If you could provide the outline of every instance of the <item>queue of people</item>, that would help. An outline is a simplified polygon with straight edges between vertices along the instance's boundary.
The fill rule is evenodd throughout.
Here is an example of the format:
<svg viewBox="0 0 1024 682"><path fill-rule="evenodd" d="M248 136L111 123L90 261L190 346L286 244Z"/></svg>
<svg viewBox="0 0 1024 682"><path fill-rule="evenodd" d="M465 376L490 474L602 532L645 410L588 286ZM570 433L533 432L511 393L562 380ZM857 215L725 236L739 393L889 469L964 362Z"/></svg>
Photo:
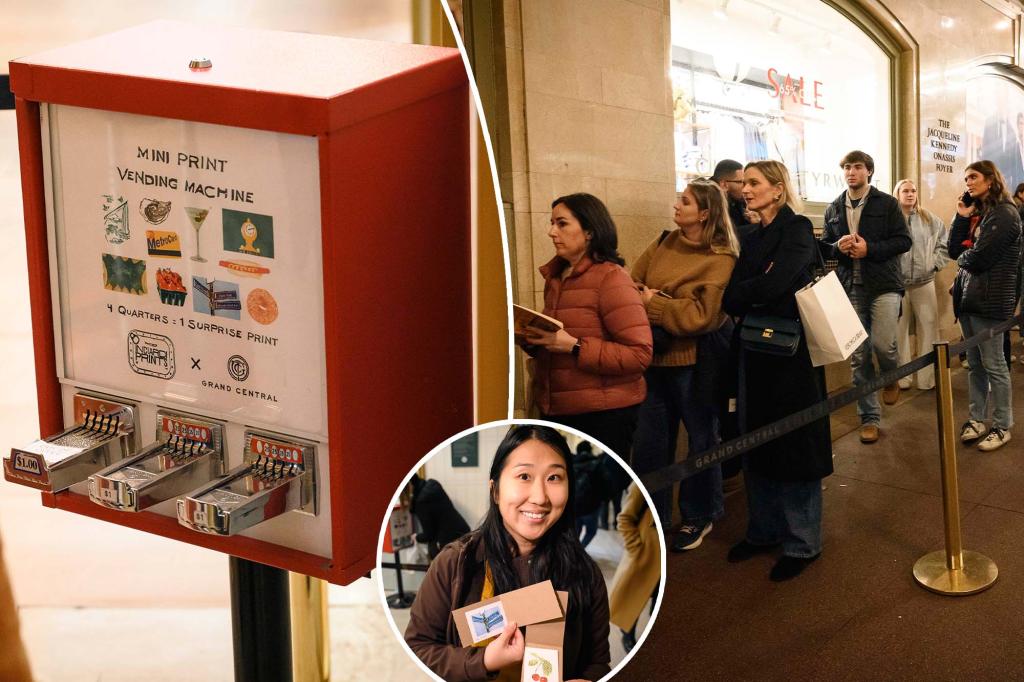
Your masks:
<svg viewBox="0 0 1024 682"><path fill-rule="evenodd" d="M798 321L795 293L812 281L822 259L837 261L837 274L868 335L850 358L855 385L862 386L930 348L938 335L935 275L953 258L960 269L952 291L955 312L966 338L1009 320L1018 306L1021 286L1021 221L1024 187L1017 187L1015 206L997 168L987 160L969 165L965 173L966 190L949 231L940 218L922 206L916 185L908 178L898 182L890 195L871 184L875 163L869 154L853 150L838 162L848 186L827 208L820 239L804 216L787 168L778 161L720 162L712 178L692 180L676 199L673 228L656 237L628 271L618 251L615 225L603 203L591 194L573 194L553 201L550 235L556 256L541 269L545 284L543 313L565 324L558 332L528 332L516 340L535 360L532 392L544 418L575 427L605 443L642 475L675 462L679 421L686 428L689 454L702 453L733 433L736 414L720 396L724 386L739 402L739 430L752 430L825 399L824 368L813 367L803 335L790 355L775 355L743 347L736 329L750 316L768 315ZM822 553L821 480L832 472L831 436L827 416L744 454L743 465L748 508L747 534L728 552L732 563L770 552L781 553L769 576L778 582L797 576ZM989 452L1011 440L1010 375L1002 356L1002 333L970 350L970 415L961 432L962 440ZM696 549L724 511L721 468L715 465L683 481L678 489L681 524L668 542L675 552ZM858 401L861 443L872 444L881 438L882 406L896 404L901 389L913 386L910 376ZM666 529L672 526L670 490L654 494L655 512ZM934 387L934 374L927 368L912 378L923 391ZM727 353L713 351L724 335ZM992 429L984 424L992 405ZM918 348L909 346L912 328Z"/></svg>

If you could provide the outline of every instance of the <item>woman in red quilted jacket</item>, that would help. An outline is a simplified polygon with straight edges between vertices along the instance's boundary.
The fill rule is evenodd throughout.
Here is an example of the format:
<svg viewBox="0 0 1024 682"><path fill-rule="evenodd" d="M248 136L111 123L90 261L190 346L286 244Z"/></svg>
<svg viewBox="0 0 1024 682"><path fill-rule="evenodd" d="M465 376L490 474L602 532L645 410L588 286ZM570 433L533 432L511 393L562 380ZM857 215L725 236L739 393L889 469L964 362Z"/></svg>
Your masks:
<svg viewBox="0 0 1024 682"><path fill-rule="evenodd" d="M590 194L578 193L558 198L553 202L549 232L557 256L539 269L545 280L543 312L565 324L558 332L528 334L526 350L535 356L532 391L543 418L582 430L627 460L639 409L646 391L643 375L652 358L652 337L643 302L617 250L617 232L609 212L601 201Z"/></svg>

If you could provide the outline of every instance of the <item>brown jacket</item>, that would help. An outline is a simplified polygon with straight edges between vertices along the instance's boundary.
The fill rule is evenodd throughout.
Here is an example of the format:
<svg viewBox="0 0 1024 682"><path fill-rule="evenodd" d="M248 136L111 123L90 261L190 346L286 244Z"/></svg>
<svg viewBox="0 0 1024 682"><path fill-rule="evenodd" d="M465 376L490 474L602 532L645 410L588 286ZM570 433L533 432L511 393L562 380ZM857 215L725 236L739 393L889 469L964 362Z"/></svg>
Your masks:
<svg viewBox="0 0 1024 682"><path fill-rule="evenodd" d="M483 662L484 647L462 647L451 611L479 601L483 586L485 568L484 546L478 533L474 532L447 545L431 563L410 611L410 620L405 633L405 640L414 653L436 674L449 682L469 682L488 679L488 674ZM572 611L573 615L566 623L563 645L565 679L580 678L596 682L610 671L608 599L603 577L592 584L590 609L583 613ZM521 584L526 585L529 568L526 558L516 558Z"/></svg>
<svg viewBox="0 0 1024 682"><path fill-rule="evenodd" d="M558 256L539 269L545 280L545 298L544 313L563 322L568 333L582 341L578 356L568 353L552 353L540 348L535 354L534 383L535 401L544 415L573 415L631 406L642 402L647 392L642 374L652 360L651 332L640 296L628 273L620 266L609 262L595 263L586 255L563 281L561 271L569 264Z"/></svg>
<svg viewBox="0 0 1024 682"><path fill-rule="evenodd" d="M636 483L629 486L627 498L617 519L618 529L624 540L625 554L613 577L610 596L610 622L625 631L632 629L644 607L656 589L662 574L661 543L658 528L654 521L651 509Z"/></svg>
<svg viewBox="0 0 1024 682"><path fill-rule="evenodd" d="M668 234L663 240L654 240L632 267L632 277L650 288L662 291L672 297L655 296L647 303L646 310L651 324L660 326L675 337L668 350L656 356L652 364L656 366L688 366L696 363L696 337L720 327L725 319L721 309L722 298L737 259L734 255L716 253L697 242L690 241L677 229Z"/></svg>

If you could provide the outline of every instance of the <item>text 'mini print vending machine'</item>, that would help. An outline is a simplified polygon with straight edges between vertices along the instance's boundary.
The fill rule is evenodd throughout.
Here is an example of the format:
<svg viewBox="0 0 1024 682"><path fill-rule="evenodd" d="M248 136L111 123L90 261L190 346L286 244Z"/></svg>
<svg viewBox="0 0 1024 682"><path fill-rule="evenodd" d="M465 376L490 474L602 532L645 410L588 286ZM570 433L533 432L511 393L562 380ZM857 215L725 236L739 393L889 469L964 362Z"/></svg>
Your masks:
<svg viewBox="0 0 1024 682"><path fill-rule="evenodd" d="M462 61L456 50L310 35L155 22L10 63L18 121L42 439L13 448L2 460L6 479L42 490L45 504L345 585L371 570L380 523L396 485L425 451L473 422L468 88Z"/></svg>

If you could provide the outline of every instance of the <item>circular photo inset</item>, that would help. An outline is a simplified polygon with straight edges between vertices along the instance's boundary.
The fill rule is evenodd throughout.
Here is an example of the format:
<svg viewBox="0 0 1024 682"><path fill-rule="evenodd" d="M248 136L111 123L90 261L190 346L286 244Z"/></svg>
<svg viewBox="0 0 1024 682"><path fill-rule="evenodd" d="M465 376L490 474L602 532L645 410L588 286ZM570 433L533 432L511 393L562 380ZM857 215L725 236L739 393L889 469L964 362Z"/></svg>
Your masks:
<svg viewBox="0 0 1024 682"><path fill-rule="evenodd" d="M537 420L511 420L486 424L453 436L424 457L399 488L381 530L377 576L382 599L395 633L406 650L433 679L463 682L499 679L517 682L554 682L609 679L643 642L660 605L665 567L663 532L648 495L622 460L579 431Z"/></svg>

